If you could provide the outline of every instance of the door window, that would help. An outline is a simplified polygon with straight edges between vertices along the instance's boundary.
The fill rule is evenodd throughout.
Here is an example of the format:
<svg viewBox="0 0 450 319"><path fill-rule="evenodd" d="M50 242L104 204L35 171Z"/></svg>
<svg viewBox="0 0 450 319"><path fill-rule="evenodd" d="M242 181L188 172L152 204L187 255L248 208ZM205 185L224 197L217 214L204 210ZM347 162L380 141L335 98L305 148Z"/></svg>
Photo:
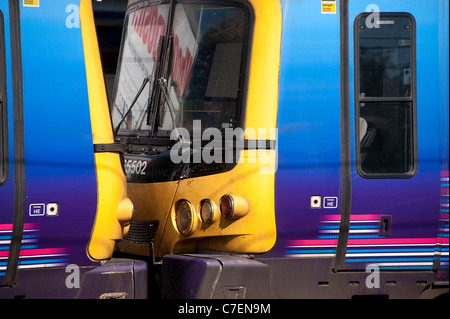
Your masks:
<svg viewBox="0 0 450 319"><path fill-rule="evenodd" d="M408 178L413 176L416 169L417 143L416 139L415 98L415 31L414 18L408 14L394 14L382 13L376 23L367 23L368 14L362 14L358 16L354 24L355 46L355 66L356 138L356 156L358 173L364 178Z"/></svg>

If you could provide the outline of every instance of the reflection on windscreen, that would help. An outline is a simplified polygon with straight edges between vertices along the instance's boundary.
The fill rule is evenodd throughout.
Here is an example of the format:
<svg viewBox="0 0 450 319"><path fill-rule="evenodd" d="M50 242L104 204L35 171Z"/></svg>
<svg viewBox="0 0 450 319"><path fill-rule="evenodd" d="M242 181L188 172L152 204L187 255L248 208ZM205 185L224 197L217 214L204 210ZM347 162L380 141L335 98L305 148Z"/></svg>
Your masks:
<svg viewBox="0 0 450 319"><path fill-rule="evenodd" d="M122 41L122 48L114 97L114 101L112 113L113 122L115 126L120 122L126 113L141 85L144 78L151 75L153 71L157 57L157 50L159 38L165 34L167 26L169 9L169 5L159 5L161 6L148 7L132 12L128 15L125 24L125 35ZM147 94L141 94L136 103L124 122L121 127L122 130L149 130L150 128L148 117L149 94L147 90ZM151 84L146 87L150 88Z"/></svg>
<svg viewBox="0 0 450 319"><path fill-rule="evenodd" d="M121 126L122 131L134 131L139 134L154 134L170 131L176 126L192 130L193 120L201 120L202 127L229 128L239 126L238 120L245 28L245 14L243 9L229 6L197 4L177 4L173 14L172 29L166 33L168 22L168 5L162 5L144 8L131 12L128 17L114 100L113 121L116 126L130 106L145 77L154 74L153 81L154 85L149 85L133 107L126 120ZM164 42L165 46L162 51L164 55L158 69L154 71L157 55L158 39L164 35L169 35L169 40ZM152 87L154 87L154 102L150 101ZM165 87L160 86L158 79L164 79Z"/></svg>

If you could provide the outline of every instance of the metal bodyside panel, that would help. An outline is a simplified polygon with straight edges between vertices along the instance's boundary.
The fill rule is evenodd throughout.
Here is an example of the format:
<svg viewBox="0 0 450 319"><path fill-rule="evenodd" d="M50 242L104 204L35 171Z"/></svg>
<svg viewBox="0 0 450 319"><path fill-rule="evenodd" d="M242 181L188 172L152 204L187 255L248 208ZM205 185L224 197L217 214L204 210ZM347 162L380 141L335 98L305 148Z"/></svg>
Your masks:
<svg viewBox="0 0 450 319"><path fill-rule="evenodd" d="M170 299L252 299L273 298L269 283L269 267L262 263L249 258L236 256L224 255L199 255L168 255L163 258L162 287L162 297Z"/></svg>
<svg viewBox="0 0 450 319"><path fill-rule="evenodd" d="M60 249L62 253L54 262L60 266L72 263L83 265L91 264L86 254L86 246L91 233L97 207L97 184L87 86L85 62L79 14L79 2L69 1L41 2L39 7L21 6L21 35L22 39L24 122L26 191L25 214L25 222L33 225L28 249ZM37 260L35 265L40 264Z"/></svg>

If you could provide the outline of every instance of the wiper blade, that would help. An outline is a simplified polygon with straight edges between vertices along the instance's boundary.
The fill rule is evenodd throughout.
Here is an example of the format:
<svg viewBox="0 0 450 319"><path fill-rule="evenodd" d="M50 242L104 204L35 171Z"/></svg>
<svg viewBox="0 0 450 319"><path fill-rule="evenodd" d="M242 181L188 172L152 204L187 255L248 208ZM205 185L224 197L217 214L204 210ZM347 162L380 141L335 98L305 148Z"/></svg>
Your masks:
<svg viewBox="0 0 450 319"><path fill-rule="evenodd" d="M157 49L158 55L156 60L153 66L152 73L144 79L142 84L132 102L127 111L123 116L121 120L115 128L114 131L114 137L118 134L120 127L126 119L129 114L143 91L147 83L153 83L152 79L156 77L156 73L159 69L162 49L162 44L165 36L160 36L158 43L158 47ZM151 101L148 104L150 108L152 107L155 88L154 82L150 92L150 97ZM151 108L149 112L150 114Z"/></svg>
<svg viewBox="0 0 450 319"><path fill-rule="evenodd" d="M144 89L147 83L151 82L151 77L152 79L153 73L151 76L145 77L142 84L134 98L128 109L123 116L121 120L118 124L114 130L114 136L117 136L120 127L123 123L129 114L140 96Z"/></svg>
<svg viewBox="0 0 450 319"><path fill-rule="evenodd" d="M167 79L163 78L159 78L157 81L165 98L168 107L172 122L173 128L176 134L178 141L183 141L181 142L186 143L190 144L179 131L179 127L177 126L176 113L173 103L173 101L168 90Z"/></svg>
<svg viewBox="0 0 450 319"><path fill-rule="evenodd" d="M168 106L174 130L175 129L177 128L176 121L176 117L175 110L173 104L172 98L171 98L168 90L167 79L163 78L159 78L157 81L161 88Z"/></svg>

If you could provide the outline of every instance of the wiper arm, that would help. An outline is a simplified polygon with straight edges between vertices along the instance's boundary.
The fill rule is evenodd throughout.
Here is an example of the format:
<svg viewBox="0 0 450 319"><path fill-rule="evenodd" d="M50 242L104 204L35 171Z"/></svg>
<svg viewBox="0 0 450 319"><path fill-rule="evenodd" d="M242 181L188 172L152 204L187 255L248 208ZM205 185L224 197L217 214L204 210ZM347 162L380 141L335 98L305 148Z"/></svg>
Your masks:
<svg viewBox="0 0 450 319"><path fill-rule="evenodd" d="M114 130L114 136L117 136L119 130L121 126L132 109L137 101L137 100L143 91L147 83L152 82L152 79L157 76L155 75L159 68L160 64L161 55L162 49L162 45L164 38L164 36L160 36L158 43L158 49L157 47L158 56L153 66L152 72L151 75L144 78L143 82L126 113L123 116L121 120L118 124ZM150 99L153 99L154 91L155 87L153 82L153 85L153 86L150 91ZM149 107L151 107L153 103L153 100L149 102Z"/></svg>
<svg viewBox="0 0 450 319"><path fill-rule="evenodd" d="M175 111L172 100L169 93L167 83L167 79L163 78L159 78L157 81L160 86L163 93L168 106L174 130L175 129L177 128L176 122L176 118Z"/></svg>
<svg viewBox="0 0 450 319"><path fill-rule="evenodd" d="M142 84L134 98L130 106L123 116L121 120L118 124L114 130L114 136L117 136L120 127L123 123L129 114L140 96L144 89L147 83L151 82L151 77L152 79L153 73L151 76L145 77Z"/></svg>
<svg viewBox="0 0 450 319"><path fill-rule="evenodd" d="M175 131L179 141L181 141L184 143L189 143L184 137L183 135L179 133L176 121L176 112L173 103L173 101L170 95L168 90L167 79L163 78L160 78L156 81L159 85L167 103L172 122L173 128L174 132Z"/></svg>

